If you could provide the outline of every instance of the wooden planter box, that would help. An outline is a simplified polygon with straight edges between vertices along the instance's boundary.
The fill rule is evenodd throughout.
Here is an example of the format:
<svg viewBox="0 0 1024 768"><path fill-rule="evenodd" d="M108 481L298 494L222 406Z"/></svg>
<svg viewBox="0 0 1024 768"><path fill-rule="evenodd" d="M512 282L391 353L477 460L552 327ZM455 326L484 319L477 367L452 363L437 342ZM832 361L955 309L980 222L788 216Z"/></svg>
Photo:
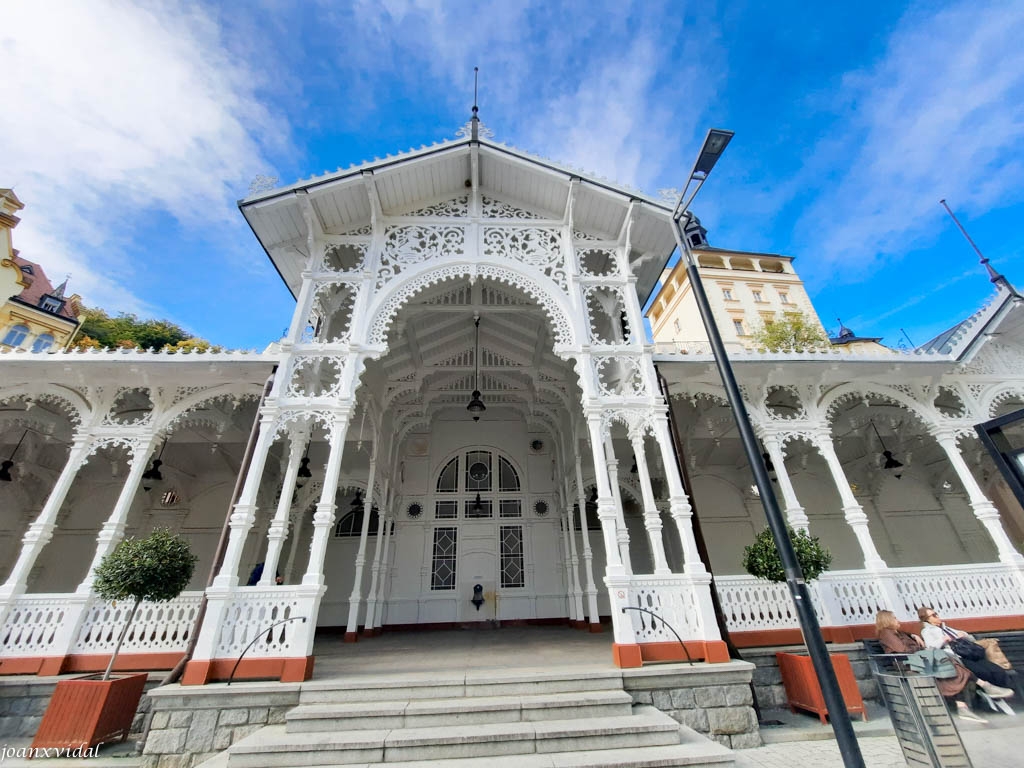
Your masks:
<svg viewBox="0 0 1024 768"><path fill-rule="evenodd" d="M105 681L93 678L64 679L58 682L33 742L32 748L61 747L76 748L80 746L86 748L102 743L110 743L118 739L123 741L128 735L149 674L114 677Z"/></svg>
<svg viewBox="0 0 1024 768"><path fill-rule="evenodd" d="M778 652L776 656L791 711L795 712L797 708L816 713L824 724L828 713L818 679L809 656ZM830 654L833 666L847 710L851 714L860 714L863 720L867 720L866 710L848 657L844 654Z"/></svg>

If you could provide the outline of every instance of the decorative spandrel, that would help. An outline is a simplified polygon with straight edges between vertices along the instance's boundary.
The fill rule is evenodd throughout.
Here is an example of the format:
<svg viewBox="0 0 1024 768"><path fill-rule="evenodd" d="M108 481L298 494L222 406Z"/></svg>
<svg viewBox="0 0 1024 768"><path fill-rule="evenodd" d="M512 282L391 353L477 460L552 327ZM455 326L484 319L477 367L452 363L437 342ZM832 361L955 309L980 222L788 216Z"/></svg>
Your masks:
<svg viewBox="0 0 1024 768"><path fill-rule="evenodd" d="M567 282L560 233L554 228L485 227L483 240L484 244L484 256L493 259L507 259L518 261L536 269L551 279L563 290L567 290Z"/></svg>
<svg viewBox="0 0 1024 768"><path fill-rule="evenodd" d="M385 241L376 278L376 289L379 290L392 279L409 267L431 260L439 260L445 257L461 257L465 255L465 231L464 227L415 225L387 227L385 234Z"/></svg>

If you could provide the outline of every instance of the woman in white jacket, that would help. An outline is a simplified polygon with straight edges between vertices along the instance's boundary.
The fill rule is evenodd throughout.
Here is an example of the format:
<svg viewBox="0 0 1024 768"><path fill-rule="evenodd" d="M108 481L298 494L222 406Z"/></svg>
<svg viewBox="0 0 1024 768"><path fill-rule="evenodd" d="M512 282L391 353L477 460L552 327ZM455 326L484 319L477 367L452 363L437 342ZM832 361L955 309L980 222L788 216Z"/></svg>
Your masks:
<svg viewBox="0 0 1024 768"><path fill-rule="evenodd" d="M979 687L993 698L1007 698L1013 695L1014 691L1008 687L1011 683L1005 670L987 659L973 660L963 658L954 653L948 646L950 642L961 637L973 640L974 638L967 633L947 626L932 607L925 606L918 609L918 615L922 623L921 636L927 648L942 649L977 676Z"/></svg>

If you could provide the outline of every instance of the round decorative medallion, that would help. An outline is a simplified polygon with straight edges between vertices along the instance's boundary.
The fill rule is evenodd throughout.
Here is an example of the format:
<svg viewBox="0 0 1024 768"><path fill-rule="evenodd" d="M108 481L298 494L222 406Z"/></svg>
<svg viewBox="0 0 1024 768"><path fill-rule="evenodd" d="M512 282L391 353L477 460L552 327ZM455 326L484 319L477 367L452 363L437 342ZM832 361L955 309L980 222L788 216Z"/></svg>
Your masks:
<svg viewBox="0 0 1024 768"><path fill-rule="evenodd" d="M421 517L423 511L422 507L419 503L413 503L408 506L407 513L408 517L414 519Z"/></svg>
<svg viewBox="0 0 1024 768"><path fill-rule="evenodd" d="M468 474L471 479L476 482L480 482L486 479L489 474L489 470L486 464L482 462L475 462L469 467Z"/></svg>
<svg viewBox="0 0 1024 768"><path fill-rule="evenodd" d="M536 502L534 506L534 510L537 515L542 517L548 515L549 507L546 501L541 500Z"/></svg>

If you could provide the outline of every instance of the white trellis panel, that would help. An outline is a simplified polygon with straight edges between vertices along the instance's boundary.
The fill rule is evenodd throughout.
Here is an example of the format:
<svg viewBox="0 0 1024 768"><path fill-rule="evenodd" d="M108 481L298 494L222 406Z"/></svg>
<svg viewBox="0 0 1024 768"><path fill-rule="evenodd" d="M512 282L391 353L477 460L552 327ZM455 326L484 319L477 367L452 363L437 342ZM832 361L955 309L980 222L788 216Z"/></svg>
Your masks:
<svg viewBox="0 0 1024 768"><path fill-rule="evenodd" d="M71 605L67 595L60 594L22 595L16 599L3 628L0 632L0 655L7 657L17 657L46 655L52 647L66 621Z"/></svg>
<svg viewBox="0 0 1024 768"><path fill-rule="evenodd" d="M214 656L221 658L239 657L251 641L258 639L247 652L245 657L292 657L305 656L308 636L310 629L309 619L315 607L313 598L281 586L271 589L241 588L228 602ZM272 627L275 623L294 618L294 620ZM305 623L300 617L306 617Z"/></svg>
<svg viewBox="0 0 1024 768"><path fill-rule="evenodd" d="M916 568L898 569L897 591L903 601L903 609L916 614L917 607L925 605L933 607L943 618L1018 615L1024 613L1024 598L1013 566L1001 564L949 566L941 568Z"/></svg>
<svg viewBox="0 0 1024 768"><path fill-rule="evenodd" d="M632 576L630 580L630 605L648 610L658 615L661 619L639 611L629 610L638 643L667 642L677 642L677 638L664 624L671 626L683 640L704 640L704 633L700 618L701 614L695 585L685 576L665 577Z"/></svg>
<svg viewBox="0 0 1024 768"><path fill-rule="evenodd" d="M138 609L119 653L185 652L203 594L198 592L184 592L173 600L162 602L143 602ZM78 654L100 654L112 652L131 609L132 601L121 601L117 603L97 602L90 606L71 652Z"/></svg>

